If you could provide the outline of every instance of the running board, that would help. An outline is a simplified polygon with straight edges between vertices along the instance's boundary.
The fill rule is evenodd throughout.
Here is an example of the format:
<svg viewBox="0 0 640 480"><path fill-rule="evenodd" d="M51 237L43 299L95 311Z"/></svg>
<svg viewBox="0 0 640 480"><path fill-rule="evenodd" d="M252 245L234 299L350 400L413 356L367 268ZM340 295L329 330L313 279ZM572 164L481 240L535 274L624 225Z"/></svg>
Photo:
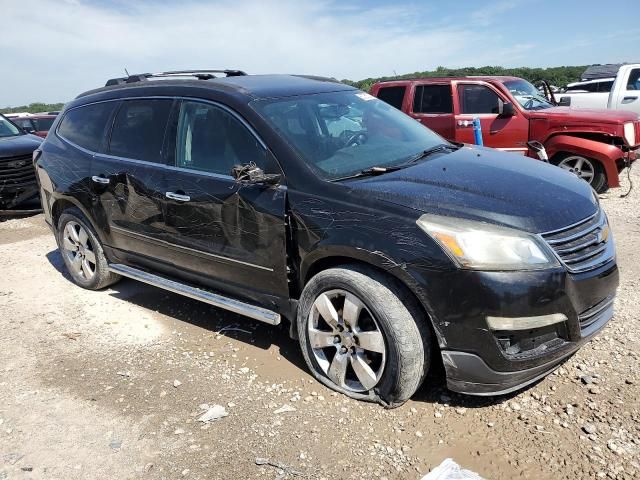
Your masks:
<svg viewBox="0 0 640 480"><path fill-rule="evenodd" d="M273 325L280 325L281 318L278 313L204 290L182 283L171 280L122 264L109 264L109 270L114 273L191 298L260 321Z"/></svg>

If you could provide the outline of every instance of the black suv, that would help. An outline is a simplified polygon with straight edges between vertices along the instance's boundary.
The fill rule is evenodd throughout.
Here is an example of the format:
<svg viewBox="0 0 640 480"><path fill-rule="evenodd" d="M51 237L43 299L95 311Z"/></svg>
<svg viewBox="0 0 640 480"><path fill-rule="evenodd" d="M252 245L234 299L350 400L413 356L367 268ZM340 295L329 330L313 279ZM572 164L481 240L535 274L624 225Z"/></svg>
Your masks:
<svg viewBox="0 0 640 480"><path fill-rule="evenodd" d="M32 158L34 150L39 147L42 141L39 137L29 134L5 117L0 114L0 210L12 208L28 200L36 198L38 193L38 186L36 181Z"/></svg>
<svg viewBox="0 0 640 480"><path fill-rule="evenodd" d="M406 115L364 92L328 79L281 75L246 75L238 71L199 71L139 75L109 81L106 87L84 93L67 105L35 157L44 208L73 281L87 289L100 289L125 276L275 325L286 322L301 345L308 366L319 381L352 397L398 406L417 390L433 362L443 362L450 390L486 396L515 390L549 373L611 319L618 276L613 239L605 216L592 189L573 175L538 161L488 149L450 143Z"/></svg>

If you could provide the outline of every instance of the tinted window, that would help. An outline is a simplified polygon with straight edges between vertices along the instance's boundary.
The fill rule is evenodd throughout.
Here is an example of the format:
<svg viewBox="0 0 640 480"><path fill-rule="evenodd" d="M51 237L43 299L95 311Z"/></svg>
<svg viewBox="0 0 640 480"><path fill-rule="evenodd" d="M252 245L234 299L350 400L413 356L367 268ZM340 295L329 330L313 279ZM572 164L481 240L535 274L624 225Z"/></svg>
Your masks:
<svg viewBox="0 0 640 480"><path fill-rule="evenodd" d="M116 104L115 102L105 102L78 107L68 111L65 115L59 127L58 131L61 136L73 143L89 150L97 152L102 152L103 140L107 123Z"/></svg>
<svg viewBox="0 0 640 480"><path fill-rule="evenodd" d="M172 104L172 100L166 99L150 99L148 100L133 100L124 102L117 113L111 135L109 153L116 156L159 163L163 161L161 157L161 151L167 122Z"/></svg>
<svg viewBox="0 0 640 480"><path fill-rule="evenodd" d="M265 171L269 170L265 164L266 153L253 134L235 117L221 108L212 105L196 102L184 102L181 106L178 122L176 148L176 166L225 175L230 175L233 167L237 165L243 165L253 162Z"/></svg>
<svg viewBox="0 0 640 480"><path fill-rule="evenodd" d="M640 68L636 68L631 70L628 82L627 83L627 90L640 90Z"/></svg>
<svg viewBox="0 0 640 480"><path fill-rule="evenodd" d="M452 103L451 85L425 85L416 87L414 101L413 111L416 113L453 113Z"/></svg>
<svg viewBox="0 0 640 480"><path fill-rule="evenodd" d="M39 119L35 119L32 121L36 124L35 125L37 131L48 131L51 127L55 119L56 118L41 118Z"/></svg>
<svg viewBox="0 0 640 480"><path fill-rule="evenodd" d="M1 115L0 116L0 137L15 136L21 134L21 131L10 121Z"/></svg>
<svg viewBox="0 0 640 480"><path fill-rule="evenodd" d="M379 89L378 94L378 98L398 109L402 110L402 104L406 89L406 87L402 86L396 86L394 87L384 87Z"/></svg>
<svg viewBox="0 0 640 480"><path fill-rule="evenodd" d="M458 85L458 93L461 113L476 114L490 113L498 114L498 104L499 97L494 91L487 87L482 85L467 85Z"/></svg>

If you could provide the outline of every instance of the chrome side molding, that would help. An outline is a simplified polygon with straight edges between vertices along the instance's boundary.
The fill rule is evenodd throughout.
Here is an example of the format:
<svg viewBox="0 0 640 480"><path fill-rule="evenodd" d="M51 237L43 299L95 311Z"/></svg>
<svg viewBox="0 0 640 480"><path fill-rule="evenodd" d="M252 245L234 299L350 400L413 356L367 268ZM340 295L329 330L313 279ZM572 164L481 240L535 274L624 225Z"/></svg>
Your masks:
<svg viewBox="0 0 640 480"><path fill-rule="evenodd" d="M281 321L281 316L277 313L264 308L252 305L230 298L226 297L182 283L171 280L122 264L109 264L109 270L114 273L191 298L260 321L273 325L278 325Z"/></svg>

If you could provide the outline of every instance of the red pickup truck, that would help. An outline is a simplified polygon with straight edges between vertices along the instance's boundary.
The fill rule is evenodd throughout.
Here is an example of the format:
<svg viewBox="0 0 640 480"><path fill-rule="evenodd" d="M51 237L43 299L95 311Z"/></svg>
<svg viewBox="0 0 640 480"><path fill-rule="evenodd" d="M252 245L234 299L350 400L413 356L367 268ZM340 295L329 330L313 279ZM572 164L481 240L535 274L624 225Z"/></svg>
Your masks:
<svg viewBox="0 0 640 480"><path fill-rule="evenodd" d="M636 113L610 110L587 110L558 107L548 100L530 83L520 78L503 76L488 76L484 77L429 78L387 81L374 84L370 93L406 113L449 140L465 143L474 143L473 118L478 117L481 123L484 145L537 158L537 154L526 144L530 141L537 141L543 144L551 162L579 176L590 183L596 191L603 192L609 187L619 187L619 173L633 161L640 146L640 119Z"/></svg>

